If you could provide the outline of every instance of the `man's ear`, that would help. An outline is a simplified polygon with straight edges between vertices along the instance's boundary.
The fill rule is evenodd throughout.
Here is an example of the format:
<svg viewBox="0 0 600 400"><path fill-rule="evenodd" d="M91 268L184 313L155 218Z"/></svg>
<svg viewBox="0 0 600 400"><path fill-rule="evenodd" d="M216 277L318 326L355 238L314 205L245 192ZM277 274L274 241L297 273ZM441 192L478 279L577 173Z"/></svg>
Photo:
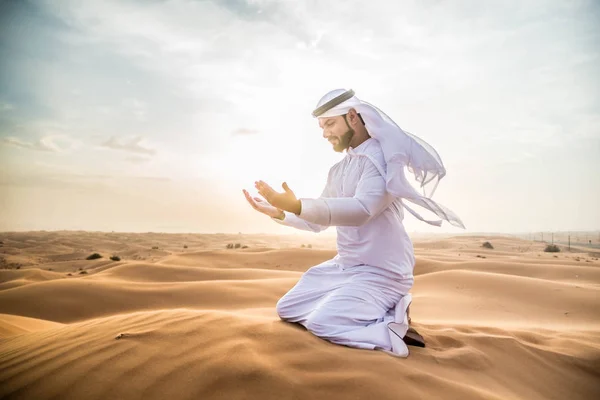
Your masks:
<svg viewBox="0 0 600 400"><path fill-rule="evenodd" d="M354 126L359 122L359 118L357 113L355 109L353 108L351 108L348 112L348 117L350 124Z"/></svg>

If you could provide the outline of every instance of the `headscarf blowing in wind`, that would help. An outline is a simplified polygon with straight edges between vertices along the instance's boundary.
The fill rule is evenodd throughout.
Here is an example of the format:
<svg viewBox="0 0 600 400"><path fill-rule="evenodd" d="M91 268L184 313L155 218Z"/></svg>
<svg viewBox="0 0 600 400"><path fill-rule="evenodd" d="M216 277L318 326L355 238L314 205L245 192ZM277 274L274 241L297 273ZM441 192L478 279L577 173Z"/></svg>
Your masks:
<svg viewBox="0 0 600 400"><path fill-rule="evenodd" d="M437 215L442 220L426 220L402 201L403 206L418 219L432 225L441 226L443 220L448 221L451 225L465 229L464 225L460 219L453 211L431 199L440 181L447 173L440 157L433 147L418 137L400 128L394 121L378 108L356 97L353 90L335 89L322 97L313 113L314 118L323 118L344 115L353 108L361 115L370 136L380 142L386 165L382 166L376 160L371 159L386 179L386 186L389 193L399 198L409 201L430 211ZM413 174L424 194L420 194L408 181L405 175L405 166ZM427 194L427 188L432 187Z"/></svg>

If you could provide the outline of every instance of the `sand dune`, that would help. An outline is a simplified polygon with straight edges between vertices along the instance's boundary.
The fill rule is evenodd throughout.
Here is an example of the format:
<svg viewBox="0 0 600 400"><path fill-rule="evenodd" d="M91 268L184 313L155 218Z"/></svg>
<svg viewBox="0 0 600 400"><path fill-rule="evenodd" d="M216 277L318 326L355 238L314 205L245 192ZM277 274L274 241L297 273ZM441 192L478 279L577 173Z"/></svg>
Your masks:
<svg viewBox="0 0 600 400"><path fill-rule="evenodd" d="M332 258L336 252L332 250L294 249L283 249L279 250L267 249L263 251L259 249L243 250L233 252L220 250L218 251L208 251L167 257L163 260L159 261L159 264L177 265L206 266L214 268L243 268L266 269L282 269L303 272L311 266L328 259Z"/></svg>
<svg viewBox="0 0 600 400"><path fill-rule="evenodd" d="M415 399L420 398L461 399L588 399L600 397L600 262L592 251L543 253L544 244L503 237L458 237L416 240L417 262L412 313L413 324L426 339L428 348L412 348L409 359L397 359L382 353L333 345L292 324L279 321L274 308L279 297L291 288L306 269L336 254L331 241L317 241L314 236L128 234L80 232L1 233L0 306L0 398L31 399L61 398L68 399L193 399ZM248 248L224 249L227 243L243 243ZM102 260L85 260L93 251L103 254ZM485 249L480 246L488 239L495 249ZM120 256L120 261L107 260L113 254ZM299 247L310 242L312 249Z"/></svg>
<svg viewBox="0 0 600 400"><path fill-rule="evenodd" d="M0 314L0 321L3 321L0 325L0 338L15 336L25 333L46 330L63 326L63 324L50 321L42 320L14 315L4 314Z"/></svg>

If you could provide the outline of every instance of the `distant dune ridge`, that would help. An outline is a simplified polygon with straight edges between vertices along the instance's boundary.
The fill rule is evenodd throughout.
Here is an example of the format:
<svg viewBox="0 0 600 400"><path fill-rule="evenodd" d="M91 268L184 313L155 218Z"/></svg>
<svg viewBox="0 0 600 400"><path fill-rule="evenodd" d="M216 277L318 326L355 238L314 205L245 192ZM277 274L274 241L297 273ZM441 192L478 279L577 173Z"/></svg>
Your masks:
<svg viewBox="0 0 600 400"><path fill-rule="evenodd" d="M15 399L336 399L600 399L600 262L595 251L581 248L571 252L543 253L545 244L501 236L465 236L414 240L417 258L411 315L415 328L425 337L427 348L412 348L408 359L398 359L381 352L354 349L325 342L298 326L280 321L275 312L276 302L308 268L335 255L334 239L295 235L245 235L139 234L59 231L53 232L0 233L0 398ZM98 260L85 260L94 251L104 256ZM229 243L239 243L249 247L226 249ZM493 249L481 247L486 240L492 243ZM110 261L111 255L119 255L121 261Z"/></svg>

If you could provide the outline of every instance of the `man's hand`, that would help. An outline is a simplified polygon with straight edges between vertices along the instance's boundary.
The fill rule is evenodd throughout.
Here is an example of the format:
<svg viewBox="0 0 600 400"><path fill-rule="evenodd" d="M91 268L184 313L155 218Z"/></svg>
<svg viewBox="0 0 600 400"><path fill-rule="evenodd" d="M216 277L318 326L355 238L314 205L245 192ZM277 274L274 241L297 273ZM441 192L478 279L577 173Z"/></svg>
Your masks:
<svg viewBox="0 0 600 400"><path fill-rule="evenodd" d="M272 206L267 202L257 197L253 197L245 190L243 190L244 195L251 206L256 210L270 217L282 219L284 218L284 214L282 210Z"/></svg>
<svg viewBox="0 0 600 400"><path fill-rule="evenodd" d="M301 202L297 199L295 195L285 182L282 185L284 192L280 193L277 192L266 183L262 181L255 182L255 186L258 191L272 206L298 215L301 211Z"/></svg>

